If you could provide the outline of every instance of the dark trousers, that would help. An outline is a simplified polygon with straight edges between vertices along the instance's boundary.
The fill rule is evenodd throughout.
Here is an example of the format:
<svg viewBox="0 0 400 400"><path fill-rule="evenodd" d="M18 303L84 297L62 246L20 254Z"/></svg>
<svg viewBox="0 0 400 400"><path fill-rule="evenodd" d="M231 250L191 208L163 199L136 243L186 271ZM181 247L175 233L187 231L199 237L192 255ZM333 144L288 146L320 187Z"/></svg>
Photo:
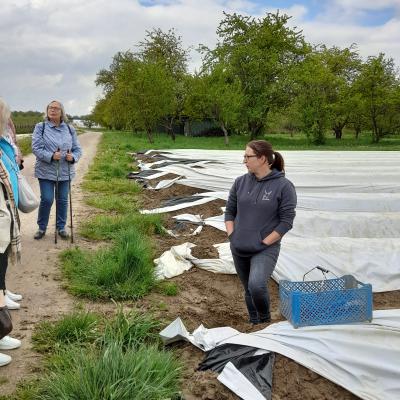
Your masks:
<svg viewBox="0 0 400 400"><path fill-rule="evenodd" d="M43 179L39 179L41 197L37 222L40 230L46 231L49 219L50 211L54 200L56 187L56 181L47 180ZM67 220L69 186L68 181L58 181L58 198L56 199L57 219L56 224L57 230L64 230Z"/></svg>
<svg viewBox="0 0 400 400"><path fill-rule="evenodd" d="M236 271L245 289L245 300L249 315L249 319L251 323L267 322L270 318L270 302L267 283L272 274L277 262L281 245L272 245L265 250L250 257L243 257L232 254Z"/></svg>
<svg viewBox="0 0 400 400"><path fill-rule="evenodd" d="M9 246L4 253L0 253L0 290L4 290L6 289L5 278L8 266L8 253L10 249L10 246Z"/></svg>

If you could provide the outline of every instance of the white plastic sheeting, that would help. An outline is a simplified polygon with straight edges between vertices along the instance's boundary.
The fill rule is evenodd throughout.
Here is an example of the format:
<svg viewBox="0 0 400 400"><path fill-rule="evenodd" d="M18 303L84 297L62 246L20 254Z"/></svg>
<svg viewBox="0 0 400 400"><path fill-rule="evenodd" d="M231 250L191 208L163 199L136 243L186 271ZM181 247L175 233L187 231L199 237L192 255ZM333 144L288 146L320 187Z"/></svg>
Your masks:
<svg viewBox="0 0 400 400"><path fill-rule="evenodd" d="M396 400L400 398L400 310L379 310L374 312L372 323L366 323L343 325L315 326L295 329L287 322L281 322L271 325L260 331L248 334L243 334L231 328L223 328L207 329L201 326L191 335L187 331L179 318L159 334L167 344L177 340L187 340L196 346L206 351L216 346L228 343L249 346L279 353L293 360L332 381L365 400ZM242 398L246 400L255 400L255 392L249 381L244 380L227 364L228 369L217 378Z"/></svg>
<svg viewBox="0 0 400 400"><path fill-rule="evenodd" d="M400 152L350 152L310 151L283 151L286 167L286 175L295 184L298 196L297 214L293 229L284 238L280 256L274 275L275 279L300 280L305 272L317 264L324 266L338 275L353 274L361 281L372 284L374 292L396 290L400 289ZM168 173L174 173L181 177L176 183L204 189L210 192L200 194L211 199L226 199L230 188L235 178L246 172L242 162L243 151L195 150L182 149L162 152L169 160L186 160L185 164L172 164L161 166L163 161L149 165ZM226 245L220 248L225 257L220 264L223 271L232 268L226 266L232 262ZM167 212L202 203L199 201L173 207L145 211L148 212ZM216 216L203 223L224 230L222 216ZM217 263L208 260L199 264L214 270ZM190 163L189 160L203 160ZM145 164L142 168L150 168Z"/></svg>
<svg viewBox="0 0 400 400"><path fill-rule="evenodd" d="M232 261L232 257L230 252L229 247L224 246L224 250L220 251L219 245L215 245L219 252L221 258L215 259L196 259L191 253L191 248L195 247L195 245L187 242L177 246L173 246L170 250L165 251L159 258L154 260L156 276L159 279L170 278L179 275L188 270L194 265L210 272L216 273L235 274L236 272ZM226 254L226 249L228 249L229 254ZM225 249L225 256L222 253Z"/></svg>
<svg viewBox="0 0 400 400"><path fill-rule="evenodd" d="M361 238L391 238L395 239L399 236L400 217L400 213L390 212L375 213L357 212L345 212L337 213L322 211L310 211L297 209L295 225L289 233L287 237L293 236L304 237L338 237ZM222 214L204 219L199 215L187 214L182 214L172 217L180 220L194 222L201 224L212 226L222 231L225 231L224 216L224 206Z"/></svg>
<svg viewBox="0 0 400 400"><path fill-rule="evenodd" d="M211 201L216 200L216 199L217 198L208 196L194 201L185 202L170 206L160 207L155 209L149 210L141 210L140 212L143 214L156 214L174 211L190 207L207 203Z"/></svg>
<svg viewBox="0 0 400 400"><path fill-rule="evenodd" d="M294 281L302 280L304 273L308 271L310 266L322 265L334 274L338 276L350 274L360 281L371 284L375 292L384 292L400 286L400 272L391 274L391 281L387 280L387 270L398 271L397 259L392 255L397 253L398 239L387 239L383 241L379 239L370 239L363 241L351 239L344 243L340 238L309 239L290 237L285 240L285 251L281 252L277 265L271 277L278 282L283 279ZM169 278L176 276L188 270L194 265L205 270L216 273L236 274L230 250L229 243L215 244L219 254L219 259L198 259L191 255L191 248L196 246L190 242L178 246L174 246L169 250L163 253L159 259L155 260L157 277L160 279ZM306 278L310 280L318 280L323 278L319 271L313 271ZM358 258L348 260L348 254L358 253ZM308 254L309 245L316 250ZM381 249L375 242L385 246ZM307 257L301 256L306 253Z"/></svg>

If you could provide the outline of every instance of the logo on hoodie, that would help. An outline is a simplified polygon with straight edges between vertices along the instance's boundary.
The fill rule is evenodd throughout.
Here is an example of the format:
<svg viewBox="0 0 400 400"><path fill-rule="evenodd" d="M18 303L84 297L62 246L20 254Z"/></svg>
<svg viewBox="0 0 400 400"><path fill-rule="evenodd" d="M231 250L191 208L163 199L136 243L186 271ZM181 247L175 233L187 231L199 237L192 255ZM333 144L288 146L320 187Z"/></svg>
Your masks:
<svg viewBox="0 0 400 400"><path fill-rule="evenodd" d="M272 191L267 192L267 190L265 190L262 198L263 201L269 201L270 199L270 197L272 193Z"/></svg>

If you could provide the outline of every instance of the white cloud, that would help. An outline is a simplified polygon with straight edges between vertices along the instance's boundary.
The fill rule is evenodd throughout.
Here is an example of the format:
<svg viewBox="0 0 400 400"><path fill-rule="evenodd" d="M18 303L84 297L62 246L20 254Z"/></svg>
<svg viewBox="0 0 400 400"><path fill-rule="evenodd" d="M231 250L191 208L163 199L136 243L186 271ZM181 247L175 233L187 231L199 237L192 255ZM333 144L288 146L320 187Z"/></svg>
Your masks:
<svg viewBox="0 0 400 400"><path fill-rule="evenodd" d="M101 91L94 84L96 73L102 68L107 68L116 52L131 49L144 38L145 31L157 27L166 30L174 27L181 36L185 47L196 47L201 43L212 47L217 42L216 29L223 16L223 11L241 13L260 17L267 11L277 11L261 7L249 0L188 0L153 2L159 4L149 7L143 6L136 0L3 0L0 12L0 93L14 109L43 109L49 99L58 98L65 103L68 113L77 114L87 113ZM299 0L280 12L293 16L289 23L303 30L306 40L316 43L324 43L328 45L349 46L356 41L363 56L379 54L380 50L395 58L396 62L400 66L400 45L398 39L400 32L399 10L391 20L380 26L358 26L355 17L369 10L390 6L400 10L399 0L333 0L325 3L324 14L316 16L315 21L310 21L307 7ZM200 64L200 56L192 51L191 69Z"/></svg>
<svg viewBox="0 0 400 400"><path fill-rule="evenodd" d="M334 6L337 6L344 9L349 10L349 9L356 10L379 10L391 7L399 8L400 4L399 0L336 0L332 2Z"/></svg>

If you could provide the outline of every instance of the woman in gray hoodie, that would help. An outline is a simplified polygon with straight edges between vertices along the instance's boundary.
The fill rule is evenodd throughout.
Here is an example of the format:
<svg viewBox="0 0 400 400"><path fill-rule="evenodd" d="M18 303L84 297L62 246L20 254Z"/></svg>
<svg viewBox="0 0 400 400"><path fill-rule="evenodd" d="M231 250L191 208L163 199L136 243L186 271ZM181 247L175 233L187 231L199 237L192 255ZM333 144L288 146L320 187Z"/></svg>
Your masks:
<svg viewBox="0 0 400 400"><path fill-rule="evenodd" d="M267 283L274 270L279 254L281 237L292 228L297 200L296 192L293 184L285 177L284 168L284 160L280 153L273 150L271 144L263 140L255 140L247 144L243 161L248 169L248 173L236 179L230 191L225 213L225 223L236 270L245 290L245 299L249 315L250 322L254 324L270 322L270 304Z"/></svg>

